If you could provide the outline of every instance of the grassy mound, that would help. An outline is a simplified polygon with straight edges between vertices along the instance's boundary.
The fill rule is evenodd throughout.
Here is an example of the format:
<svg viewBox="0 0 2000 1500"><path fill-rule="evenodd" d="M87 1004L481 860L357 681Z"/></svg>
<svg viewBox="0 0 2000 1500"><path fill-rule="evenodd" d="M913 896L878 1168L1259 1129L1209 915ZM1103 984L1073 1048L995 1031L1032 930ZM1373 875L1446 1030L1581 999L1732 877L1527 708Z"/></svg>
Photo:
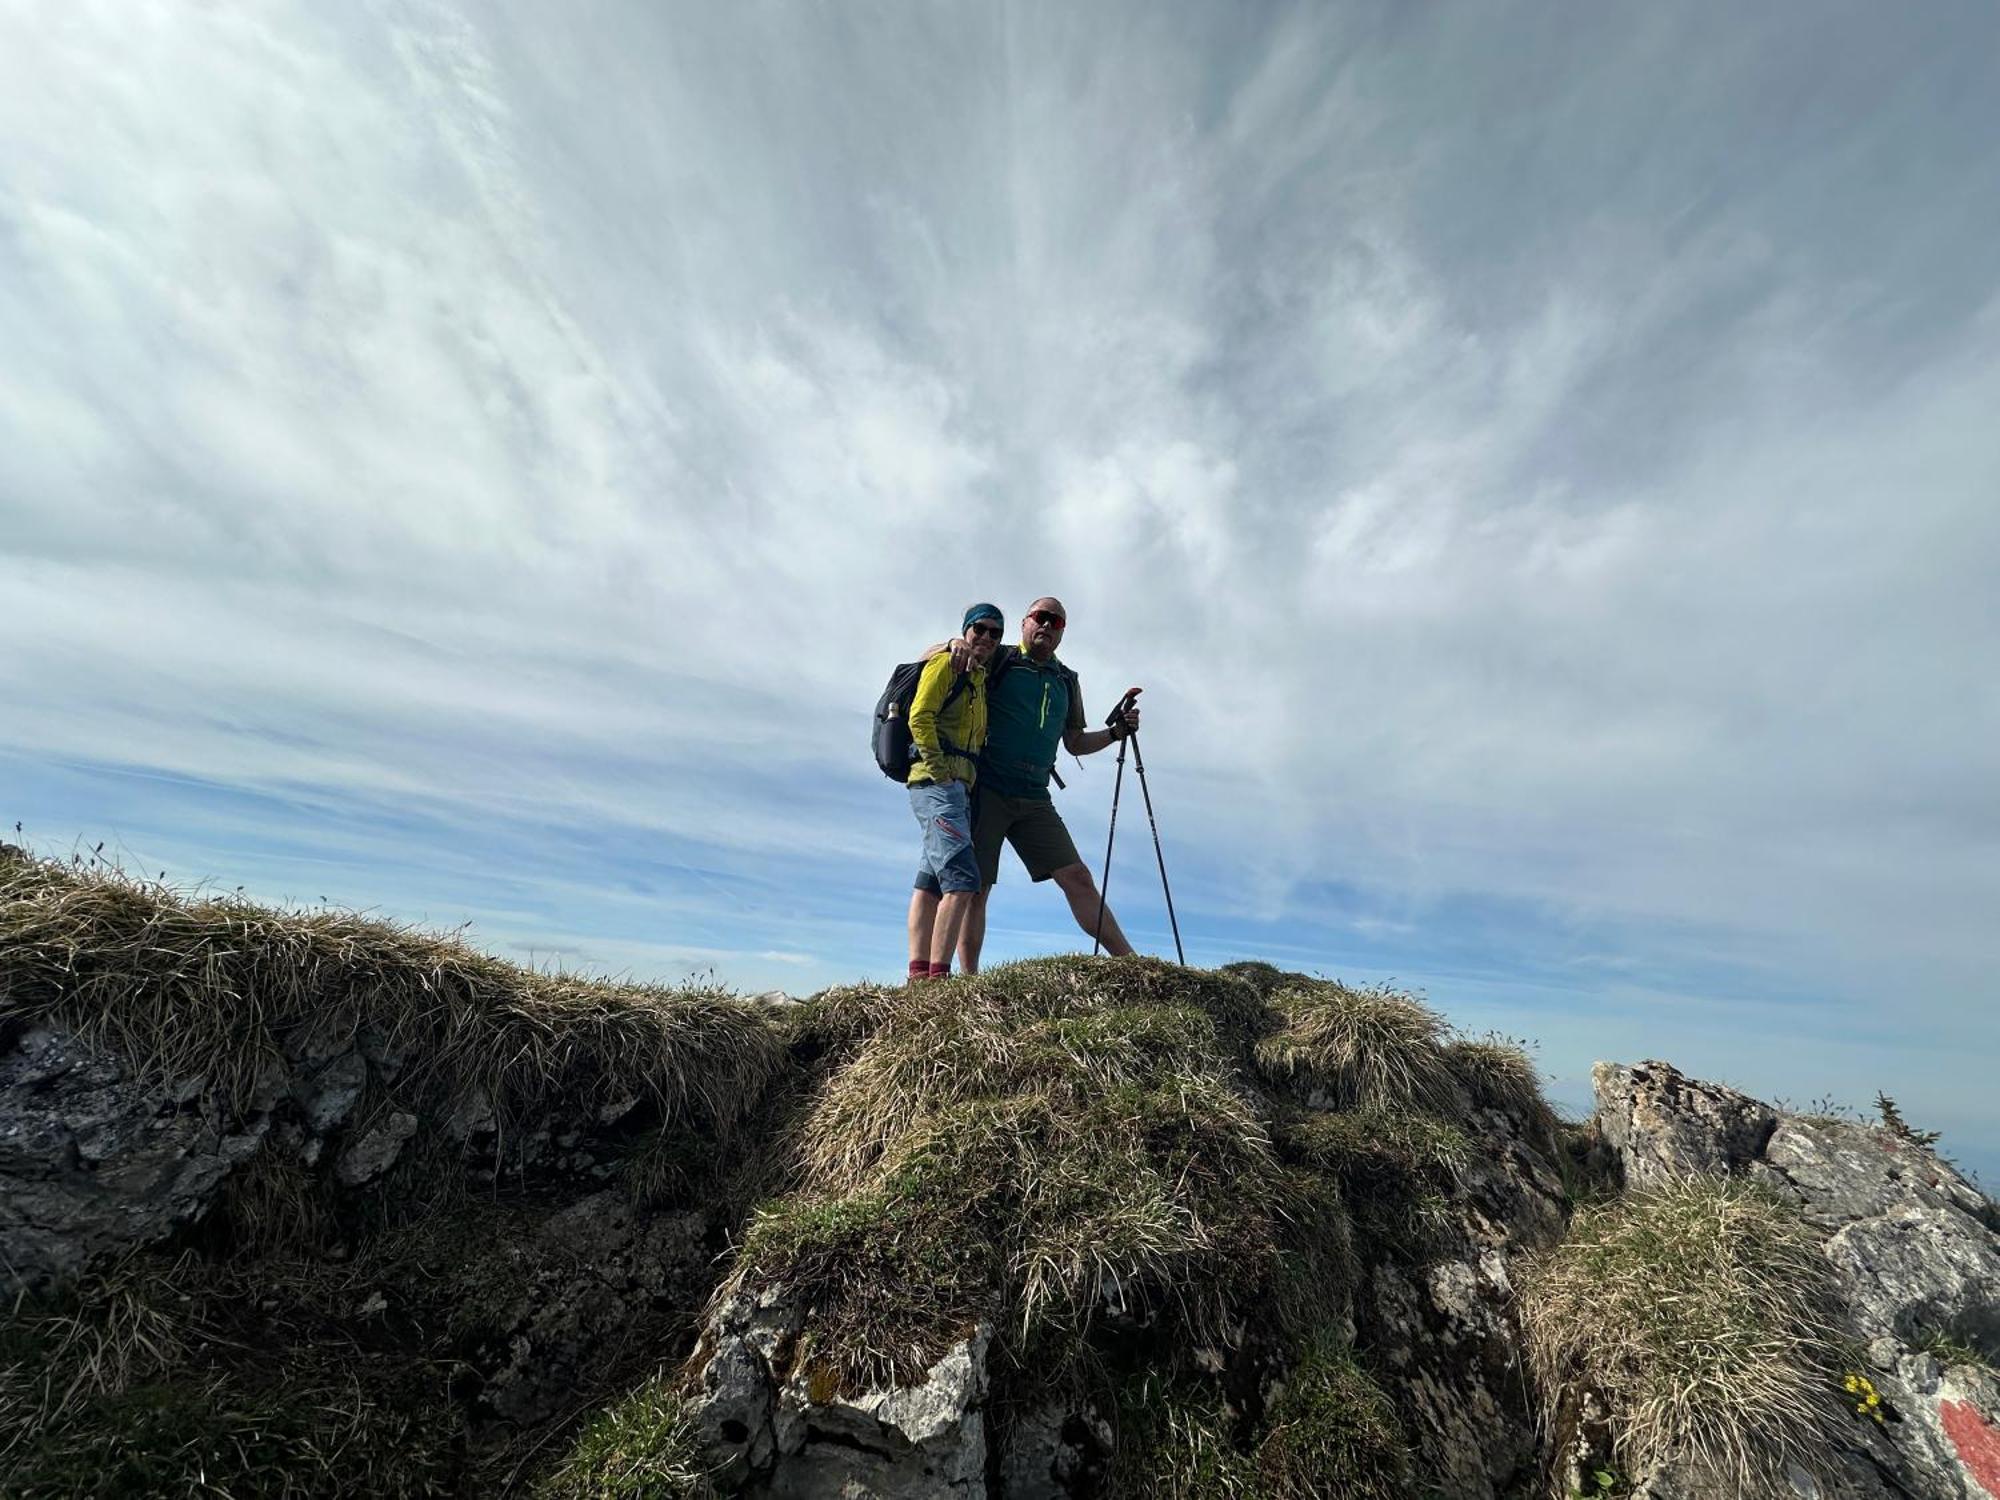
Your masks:
<svg viewBox="0 0 2000 1500"><path fill-rule="evenodd" d="M1327 1408L1270 1416L1266 1449L1236 1414L1228 1431L1203 1425L1202 1402L1220 1399L1201 1371L1252 1347L1268 1365L1314 1357L1344 1320L1360 1267L1380 1256L1421 1257L1434 1247L1464 1162L1483 1147L1471 1129L1476 1108L1533 1073L1490 1043L1468 1058L1449 1055L1444 1023L1409 996L1280 974L1259 964L1209 974L1139 958L1034 960L939 984L841 998L841 1047L790 1137L791 1182L753 1215L723 1293L787 1296L811 1311L792 1366L821 1398L916 1378L981 1323L993 1330L1000 1405L1067 1383L1103 1398L1107 1371L1144 1365L1178 1394L1150 1430L1190 1464L1237 1472L1254 1488L1186 1492L1305 1494L1311 1459L1274 1456L1337 1441Z"/></svg>
<svg viewBox="0 0 2000 1500"><path fill-rule="evenodd" d="M1625 1472L1650 1472L1660 1463L1676 1459L1726 1493L1751 1494L1783 1480L1759 1458L1813 1467L1813 1455L1828 1446L1827 1425L1841 1366L1824 1311L1831 1299L1828 1268L1812 1232L1787 1208L1750 1187L1722 1179L1693 1179L1579 1211L1566 1241L1540 1261L1523 1285L1522 1316L1532 1361L1543 1389L1553 1397L1583 1381L1605 1394L1614 1415L1614 1457Z"/></svg>
<svg viewBox="0 0 2000 1500"><path fill-rule="evenodd" d="M340 912L274 910L232 897L190 896L104 870L0 854L0 1040L42 1023L108 1047L151 1078L203 1080L203 1107L222 1115L269 1108L273 1076L354 1047L379 1060L348 1131L394 1108L424 1122L392 1183L336 1192L327 1168L271 1144L232 1176L215 1223L15 1314L0 1333L0 1463L18 1494L70 1494L101 1472L107 1493L501 1493L536 1487L548 1497L701 1495L706 1483L670 1377L693 1331L693 1305L633 1330L631 1362L593 1371L567 1417L494 1446L465 1396L522 1294L506 1252L588 1186L503 1181L468 1195L463 1157L440 1123L477 1098L503 1133L640 1100L647 1131L607 1167L642 1216L661 1203L704 1203L737 1238L722 1291L780 1291L809 1310L796 1362L818 1395L916 1377L979 1323L994 1331L996 1417L1062 1381L1128 1411L1136 1440L1118 1494L1383 1495L1408 1470L1395 1412L1340 1340L1360 1269L1377 1257L1427 1255L1464 1167L1484 1147L1481 1111L1541 1108L1527 1059L1501 1045L1453 1041L1439 1017L1411 998L1243 964L1211 974L1143 959L1041 959L929 986L845 986L778 1013L715 989L614 984L524 970L435 935ZM1119 1402L1135 1368L1155 1377L1137 1404ZM1283 1371L1283 1393L1266 1406L1264 1378ZM401 1212L363 1211L394 1195Z"/></svg>
<svg viewBox="0 0 2000 1500"><path fill-rule="evenodd" d="M866 1042L832 1072L795 1134L796 1189L756 1214L728 1287L750 1293L781 1286L815 1309L811 1358L818 1376L839 1390L916 1377L980 1321L1007 1332L1014 1354L1060 1372L1103 1321L1147 1327L1163 1317L1196 1342L1219 1337L1236 1299L1269 1297L1284 1267L1291 1189L1256 1101L1245 1091L1238 1066L1260 1017L1254 995L1230 980L1138 958L1112 961L1040 960L901 993Z"/></svg>
<svg viewBox="0 0 2000 1500"><path fill-rule="evenodd" d="M548 1117L583 1118L614 1103L647 1134L622 1176L635 1199L675 1195L637 1169L671 1154L703 1153L711 1170L718 1140L742 1133L758 1103L796 1069L786 1036L764 1007L721 990L607 983L532 971L478 954L459 941L347 913L269 909L234 897L191 896L90 863L48 861L0 852L0 1045L31 1026L50 1025L112 1051L140 1078L200 1082L200 1106L218 1121L287 1104L273 1082L300 1063L359 1046L374 1061L348 1135L392 1109L414 1113L423 1125L389 1180L356 1194L331 1181L332 1151L311 1165L270 1132L260 1151L226 1180L217 1209L179 1242L94 1272L51 1296L19 1302L0 1326L0 1465L9 1495L234 1493L268 1495L490 1492L547 1434L477 1426L466 1395L467 1362L481 1347L502 1345L531 1273L560 1283L563 1269L500 1253L598 1182L530 1183L505 1170L474 1185L443 1122L475 1100L503 1141ZM632 1331L632 1350L603 1350L601 1397L690 1343L705 1284L688 1288L685 1305L656 1304Z"/></svg>
<svg viewBox="0 0 2000 1500"><path fill-rule="evenodd" d="M532 970L478 953L458 939L343 912L277 910L234 897L191 897L104 867L13 857L0 860L0 1038L34 1024L56 1025L161 1080L197 1080L227 1110L243 1113L295 1057L326 1057L361 1044L396 1066L372 1071L363 1119L405 1109L433 1128L469 1099L484 1100L502 1136L558 1107L575 1115L637 1100L651 1120L724 1131L754 1106L787 1058L784 1038L761 1007L719 988L620 984ZM269 1169L239 1177L231 1191L275 1193L278 1201L246 1203L246 1216L306 1233L313 1221L306 1177ZM432 1186L455 1185L458 1174L447 1167Z"/></svg>

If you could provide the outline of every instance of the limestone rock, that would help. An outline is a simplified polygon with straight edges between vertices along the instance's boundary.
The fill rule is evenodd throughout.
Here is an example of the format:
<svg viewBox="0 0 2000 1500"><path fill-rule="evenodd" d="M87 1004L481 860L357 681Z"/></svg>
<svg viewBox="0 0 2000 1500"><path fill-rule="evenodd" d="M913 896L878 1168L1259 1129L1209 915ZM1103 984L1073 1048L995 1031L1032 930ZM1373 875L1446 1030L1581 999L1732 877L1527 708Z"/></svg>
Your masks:
<svg viewBox="0 0 2000 1500"><path fill-rule="evenodd" d="M697 1357L693 1402L722 1485L791 1500L838 1496L856 1500L909 1500L986 1494L987 1436L985 1410L989 1330L982 1326L944 1353L916 1383L847 1394L815 1394L803 1312L777 1292L754 1298L739 1294L724 1299L714 1311Z"/></svg>
<svg viewBox="0 0 2000 1500"><path fill-rule="evenodd" d="M1017 1414L1006 1429L998 1465L998 1493L1002 1500L1061 1500L1098 1493L1106 1464L1116 1445L1116 1433L1111 1423L1095 1412L1073 1412L1059 1401L1036 1410Z"/></svg>
<svg viewBox="0 0 2000 1500"><path fill-rule="evenodd" d="M1384 1263L1373 1270L1359 1312L1362 1343L1379 1363L1380 1382L1395 1397L1419 1457L1419 1467L1443 1492L1465 1500L1490 1500L1513 1492L1537 1467L1533 1419L1526 1406L1521 1348L1511 1312L1512 1288L1503 1255L1494 1249L1472 1249L1419 1270Z"/></svg>
<svg viewBox="0 0 2000 1500"><path fill-rule="evenodd" d="M416 1132L419 1123L415 1115L402 1111L393 1111L386 1119L366 1132L341 1155L335 1166L334 1177L342 1186L353 1188L370 1182L384 1174L394 1164L404 1145Z"/></svg>
<svg viewBox="0 0 2000 1500"><path fill-rule="evenodd" d="M1642 1185L1675 1173L1714 1172L1746 1177L1791 1202L1819 1232L1841 1296L1837 1316L1856 1345L1867 1350L1865 1374L1882 1398L1888 1419L1879 1424L1856 1416L1848 1443L1831 1455L1823 1473L1791 1475L1792 1489L1809 1500L2000 1500L2000 1382L1984 1365L2000 1359L2000 1210L1926 1147L1905 1135L1860 1123L1787 1114L1724 1088L1687 1079L1664 1063L1648 1062L1629 1068L1599 1063L1597 1129L1622 1164L1629 1184ZM1634 1493L1655 1500L1736 1500L1690 1484L1670 1470L1640 1477Z"/></svg>
<svg viewBox="0 0 2000 1500"><path fill-rule="evenodd" d="M312 1134L323 1136L345 1122L363 1093L368 1079L368 1063L357 1051L339 1053L293 1087L293 1092L301 1112L305 1128Z"/></svg>
<svg viewBox="0 0 2000 1500"><path fill-rule="evenodd" d="M795 1373L778 1394L780 1458L767 1491L776 1500L813 1500L829 1494L864 1500L914 1500L919 1498L985 1495L986 1433L983 1406L986 1397L988 1332L983 1328L945 1352L919 1383L814 1401L803 1371Z"/></svg>
<svg viewBox="0 0 2000 1500"><path fill-rule="evenodd" d="M117 1060L58 1031L37 1028L26 1031L0 1059L0 1294L10 1298L19 1290L42 1291L94 1261L160 1240L205 1213L220 1183L263 1145L267 1122L262 1116L238 1122L208 1108L200 1085L145 1083L128 1076Z"/></svg>
<svg viewBox="0 0 2000 1500"><path fill-rule="evenodd" d="M1627 1067L1601 1062L1592 1070L1597 1102L1596 1126L1603 1140L1621 1161L1628 1186L1641 1187L1675 1177L1702 1173L1735 1174L1758 1158L1778 1123L1775 1110L1726 1087L1689 1079L1664 1062L1648 1061Z"/></svg>

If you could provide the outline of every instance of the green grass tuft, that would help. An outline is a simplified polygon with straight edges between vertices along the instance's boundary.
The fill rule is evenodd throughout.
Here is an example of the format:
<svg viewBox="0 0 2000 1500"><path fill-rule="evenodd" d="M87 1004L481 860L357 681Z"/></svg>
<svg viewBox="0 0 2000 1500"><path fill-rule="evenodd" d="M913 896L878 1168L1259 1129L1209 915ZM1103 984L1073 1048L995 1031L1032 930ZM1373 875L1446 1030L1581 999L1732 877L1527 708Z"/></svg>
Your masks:
<svg viewBox="0 0 2000 1500"><path fill-rule="evenodd" d="M432 1379L415 1363L390 1366L334 1350L302 1351L275 1369L262 1350L232 1370L213 1357L231 1351L219 1291L189 1257L172 1263L141 1256L58 1300L20 1304L0 1331L0 1464L9 1497L228 1495L290 1497L354 1495L421 1496L450 1494L460 1465L461 1427L441 1372Z"/></svg>
<svg viewBox="0 0 2000 1500"><path fill-rule="evenodd" d="M1241 983L1146 960L1040 960L902 992L863 1042L830 1075L797 1134L798 1188L760 1212L746 1237L731 1287L787 1286L812 1309L815 1356L845 1388L916 1376L980 1320L991 1322L1013 1359L1056 1373L1074 1365L1100 1323L1170 1321L1203 1340L1242 1320L1232 1306L1286 1289L1296 1301L1325 1279L1298 1275L1286 1257L1294 1186L1274 1155L1259 1107L1238 1081L1260 1022L1254 992Z"/></svg>
<svg viewBox="0 0 2000 1500"><path fill-rule="evenodd" d="M532 1487L536 1500L710 1500L717 1492L702 1458L699 1426L665 1380L656 1376L588 1421L558 1465Z"/></svg>
<svg viewBox="0 0 2000 1500"><path fill-rule="evenodd" d="M1396 1110L1412 1109L1449 1118L1463 1118L1470 1101L1445 1057L1446 1026L1441 1017L1410 996L1384 986L1358 989L1329 981L1314 981L1277 990L1270 1000L1284 1024L1257 1044L1257 1061L1267 1079L1296 1088L1314 1102L1345 1110L1368 1106Z"/></svg>
<svg viewBox="0 0 2000 1500"><path fill-rule="evenodd" d="M1117 1444L1105 1488L1111 1500L1403 1500L1414 1495L1411 1452L1392 1403L1346 1348L1323 1334L1309 1343L1256 1432L1250 1434L1209 1383L1148 1373L1129 1379L1119 1391Z"/></svg>
<svg viewBox="0 0 2000 1500"><path fill-rule="evenodd" d="M1750 1187L1725 1180L1692 1179L1577 1211L1568 1239L1533 1266L1523 1280L1521 1308L1532 1364L1552 1403L1579 1380L1602 1390L1612 1405L1617 1467L1636 1474L1675 1459L1729 1493L1755 1493L1789 1461L1809 1468L1826 1445L1831 1391L1838 1385L1838 1331L1829 1323L1830 1273L1813 1234L1789 1209Z"/></svg>
<svg viewBox="0 0 2000 1500"><path fill-rule="evenodd" d="M1404 1500L1411 1495L1411 1453L1393 1405L1372 1378L1355 1362L1352 1352L1324 1338L1312 1346L1291 1373L1282 1396L1275 1402L1257 1451L1257 1468L1267 1500L1316 1500L1324 1495L1346 1500Z"/></svg>
<svg viewBox="0 0 2000 1500"><path fill-rule="evenodd" d="M1234 1437L1235 1423L1211 1387L1186 1380L1177 1380L1150 1372L1129 1380L1119 1392L1117 1442L1105 1488L1107 1500L1260 1500L1262 1484L1254 1457L1240 1448Z"/></svg>

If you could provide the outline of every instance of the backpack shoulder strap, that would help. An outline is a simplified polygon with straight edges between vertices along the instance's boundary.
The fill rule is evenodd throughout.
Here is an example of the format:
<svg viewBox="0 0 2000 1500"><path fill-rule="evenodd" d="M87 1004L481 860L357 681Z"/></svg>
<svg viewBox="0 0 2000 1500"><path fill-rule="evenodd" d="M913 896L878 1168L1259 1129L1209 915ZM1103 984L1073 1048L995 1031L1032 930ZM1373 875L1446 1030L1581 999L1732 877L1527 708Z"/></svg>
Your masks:
<svg viewBox="0 0 2000 1500"><path fill-rule="evenodd" d="M957 698L962 695L971 683L971 671L958 672L938 710L940 714L950 707Z"/></svg>
<svg viewBox="0 0 2000 1500"><path fill-rule="evenodd" d="M971 671L956 673L954 680L945 697L939 706L938 713L940 717L971 684ZM938 732L939 745L946 753L971 759L975 758L972 753L960 747L947 737L940 726ZM913 744L912 757L917 753Z"/></svg>

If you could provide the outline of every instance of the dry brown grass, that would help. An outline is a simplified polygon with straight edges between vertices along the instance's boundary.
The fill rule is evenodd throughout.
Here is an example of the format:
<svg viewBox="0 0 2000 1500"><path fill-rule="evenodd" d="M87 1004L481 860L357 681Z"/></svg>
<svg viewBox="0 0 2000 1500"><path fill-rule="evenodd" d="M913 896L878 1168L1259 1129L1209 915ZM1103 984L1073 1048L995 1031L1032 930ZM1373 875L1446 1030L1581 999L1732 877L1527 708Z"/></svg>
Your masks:
<svg viewBox="0 0 2000 1500"><path fill-rule="evenodd" d="M392 1091L403 1106L435 1111L483 1090L504 1127L556 1106L580 1111L635 1098L652 1103L662 1120L732 1121L752 1106L784 1056L784 1039L764 1008L716 988L622 984L527 969L477 952L458 939L346 912L278 910L237 898L187 895L104 868L16 858L0 862L0 1027L50 1023L113 1050L130 1065L161 1079L199 1079L225 1107L246 1111L297 1056L327 1056L365 1040L375 1054L402 1060Z"/></svg>
<svg viewBox="0 0 2000 1500"><path fill-rule="evenodd" d="M1543 1097L1538 1069L1525 1049L1519 1044L1496 1037L1460 1038L1447 1043L1442 1050L1445 1062L1477 1106L1500 1110L1521 1120L1537 1138L1552 1140L1557 1121L1555 1114Z"/></svg>
<svg viewBox="0 0 2000 1500"><path fill-rule="evenodd" d="M507 1304L514 1293L468 1280L483 1199L471 1193L459 1142L443 1128L456 1108L483 1096L505 1145L546 1120L580 1120L613 1103L643 1130L754 1149L750 1121L775 1081L791 1085L793 1040L771 1009L712 987L665 988L536 972L474 952L461 941L346 912L274 910L236 897L175 891L87 860L59 862L0 852L0 1039L43 1024L110 1051L138 1078L193 1087L212 1116L282 1108L287 1079L350 1047L370 1058L370 1082L348 1130L389 1108L412 1110L424 1123L389 1182L356 1195L335 1191L327 1152L315 1167L274 1143L230 1175L217 1210L195 1233L212 1261L141 1255L126 1268L97 1269L0 1319L0 1460L10 1496L92 1493L387 1494L439 1492L484 1472L490 1453L468 1450L453 1380L462 1338L491 1336L477 1303ZM358 1322L356 1308L373 1287L389 1289L395 1317ZM866 1033L862 1008L844 1008L846 1031ZM338 1262L317 1254L337 1238Z"/></svg>
<svg viewBox="0 0 2000 1500"><path fill-rule="evenodd" d="M988 974L899 992L866 1040L830 1074L796 1135L796 1191L762 1211L748 1233L727 1291L781 1284L813 1308L818 1362L847 1387L916 1376L978 1320L993 1323L1011 1355L1053 1372L1080 1358L1093 1329L1107 1319L1166 1320L1201 1338L1235 1324L1230 1299L1270 1296L1279 1278L1292 1185L1274 1153L1257 1103L1240 1082L1256 1005L1254 993L1231 981L1146 960L1055 960L1009 965Z"/></svg>
<svg viewBox="0 0 2000 1500"><path fill-rule="evenodd" d="M1448 1033L1443 1019L1412 996L1385 986L1356 988L1331 981L1308 981L1276 989L1270 999L1284 1024L1257 1045L1257 1060L1264 1074L1342 1110L1368 1106L1398 1110L1415 1110L1454 1119L1464 1116L1469 1101L1443 1051Z"/></svg>
<svg viewBox="0 0 2000 1500"><path fill-rule="evenodd" d="M1725 1493L1752 1495L1780 1482L1787 1461L1812 1469L1827 1447L1838 1369L1829 1272L1814 1235L1791 1211L1750 1187L1721 1179L1692 1179L1577 1212L1568 1240L1539 1260L1523 1282L1521 1309L1531 1360L1551 1406L1581 1381L1605 1393L1612 1407L1615 1458L1626 1473L1640 1473L1675 1459Z"/></svg>

